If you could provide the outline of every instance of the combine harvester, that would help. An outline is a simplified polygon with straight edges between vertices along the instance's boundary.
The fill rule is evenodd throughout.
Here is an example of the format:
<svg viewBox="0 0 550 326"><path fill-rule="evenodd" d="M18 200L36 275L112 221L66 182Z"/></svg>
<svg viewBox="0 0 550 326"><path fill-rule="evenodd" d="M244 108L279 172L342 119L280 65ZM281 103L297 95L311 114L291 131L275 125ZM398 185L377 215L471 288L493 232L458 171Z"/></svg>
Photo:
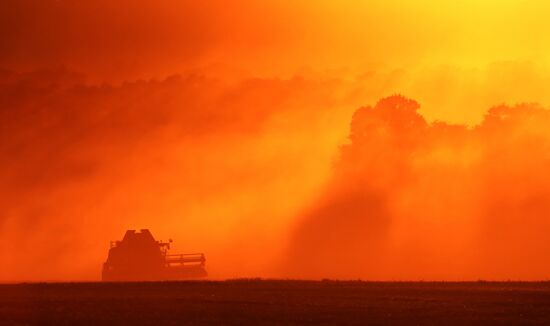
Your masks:
<svg viewBox="0 0 550 326"><path fill-rule="evenodd" d="M122 241L111 242L107 260L103 265L102 276L102 281L146 281L179 280L207 277L207 273L205 269L205 255L201 253L195 254L168 254L172 240L168 242L156 241L148 229L143 229L138 232L131 230L126 231L125 235Z"/></svg>

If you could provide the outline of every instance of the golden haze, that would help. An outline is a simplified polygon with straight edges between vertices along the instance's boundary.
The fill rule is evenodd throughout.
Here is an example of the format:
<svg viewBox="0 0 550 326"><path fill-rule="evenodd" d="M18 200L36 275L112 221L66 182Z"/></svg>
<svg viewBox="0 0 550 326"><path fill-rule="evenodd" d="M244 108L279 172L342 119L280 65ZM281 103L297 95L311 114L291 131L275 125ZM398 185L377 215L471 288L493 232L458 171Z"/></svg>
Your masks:
<svg viewBox="0 0 550 326"><path fill-rule="evenodd" d="M120 237L125 229L148 227L160 238L172 237L179 251L206 251L212 277L325 277L389 279L543 279L550 270L543 256L550 245L545 236L549 208L548 157L549 54L547 15L550 5L540 1L330 1L232 1L142 1L7 0L0 4L0 200L0 281L97 279L110 240ZM398 97L378 101L393 94L403 94L418 102Z"/></svg>

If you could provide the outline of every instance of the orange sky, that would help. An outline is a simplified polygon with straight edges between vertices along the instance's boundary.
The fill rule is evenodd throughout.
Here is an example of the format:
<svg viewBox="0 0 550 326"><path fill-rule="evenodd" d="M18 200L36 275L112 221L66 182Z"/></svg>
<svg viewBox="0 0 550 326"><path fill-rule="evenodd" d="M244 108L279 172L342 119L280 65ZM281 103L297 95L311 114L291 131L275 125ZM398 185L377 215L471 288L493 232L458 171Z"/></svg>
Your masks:
<svg viewBox="0 0 550 326"><path fill-rule="evenodd" d="M119 239L127 228L151 228L155 237L174 239L176 251L205 251L212 277L327 277L387 279L543 279L550 273L541 249L550 247L541 230L546 230L550 190L545 165L549 159L546 109L550 96L546 89L550 77L547 15L550 4L526 0L441 2L432 0L308 1L243 0L198 2L177 0L151 1L7 0L0 5L0 259L4 262L0 280L96 280L110 240ZM392 111L401 104L376 105L381 98L400 93L420 104L419 110ZM354 125L363 125L369 141L353 140ZM413 131L404 128L402 119L420 121ZM332 265L319 263L344 252ZM505 103L509 106L488 114L491 107Z"/></svg>

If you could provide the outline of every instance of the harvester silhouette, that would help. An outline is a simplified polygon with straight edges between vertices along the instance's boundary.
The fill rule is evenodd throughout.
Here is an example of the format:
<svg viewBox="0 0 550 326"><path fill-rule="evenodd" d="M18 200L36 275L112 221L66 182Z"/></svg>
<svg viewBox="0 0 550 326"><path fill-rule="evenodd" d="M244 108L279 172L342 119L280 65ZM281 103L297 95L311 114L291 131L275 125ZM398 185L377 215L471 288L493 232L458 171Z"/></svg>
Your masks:
<svg viewBox="0 0 550 326"><path fill-rule="evenodd" d="M207 273L205 269L205 257L203 253L191 254L168 254L172 240L168 242L156 241L148 229L141 229L139 233L134 230L127 230L122 241L111 241L110 247L107 260L103 265L102 276L102 281L143 281L166 280L177 280L206 277Z"/></svg>

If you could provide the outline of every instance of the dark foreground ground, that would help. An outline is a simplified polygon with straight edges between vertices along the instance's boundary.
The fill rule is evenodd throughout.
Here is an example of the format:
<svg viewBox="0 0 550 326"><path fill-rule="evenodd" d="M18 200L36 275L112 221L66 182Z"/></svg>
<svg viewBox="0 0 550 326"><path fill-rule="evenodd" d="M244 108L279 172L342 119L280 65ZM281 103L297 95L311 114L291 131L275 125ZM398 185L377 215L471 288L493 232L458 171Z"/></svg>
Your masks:
<svg viewBox="0 0 550 326"><path fill-rule="evenodd" d="M0 285L0 325L25 324L77 325L85 324L149 325L170 324L339 324L390 325L550 325L550 283L372 283L368 282L240 280L217 282L99 283L64 283Z"/></svg>

